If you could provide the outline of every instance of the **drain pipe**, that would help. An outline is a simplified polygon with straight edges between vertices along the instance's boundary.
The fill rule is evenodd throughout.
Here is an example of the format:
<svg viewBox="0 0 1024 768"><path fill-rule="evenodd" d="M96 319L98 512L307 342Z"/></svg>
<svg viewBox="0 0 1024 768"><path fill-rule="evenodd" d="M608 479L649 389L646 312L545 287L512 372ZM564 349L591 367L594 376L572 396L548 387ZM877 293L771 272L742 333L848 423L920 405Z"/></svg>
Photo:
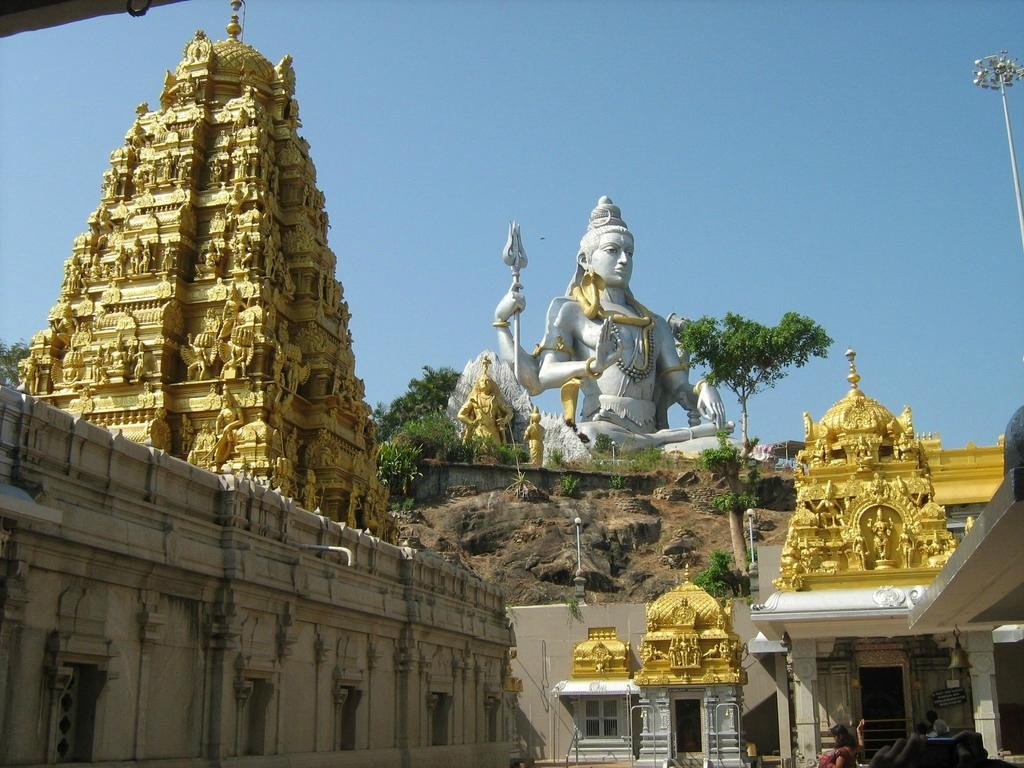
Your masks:
<svg viewBox="0 0 1024 768"><path fill-rule="evenodd" d="M347 547L329 545L307 544L301 544L297 546L304 550L310 550L320 552L329 552L342 553L346 555L347 559L346 565L352 568L355 564L355 556L353 550Z"/></svg>

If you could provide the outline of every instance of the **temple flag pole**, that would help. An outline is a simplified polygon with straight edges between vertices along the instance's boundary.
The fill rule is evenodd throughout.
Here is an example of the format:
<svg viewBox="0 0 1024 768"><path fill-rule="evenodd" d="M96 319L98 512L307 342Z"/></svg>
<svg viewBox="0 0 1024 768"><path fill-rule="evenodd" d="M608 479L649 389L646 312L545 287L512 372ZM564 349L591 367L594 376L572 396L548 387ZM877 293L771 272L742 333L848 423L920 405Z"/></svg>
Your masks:
<svg viewBox="0 0 1024 768"><path fill-rule="evenodd" d="M502 252L502 258L505 264L511 268L513 276L512 291L520 291L522 287L520 280L521 270L526 268L528 261L525 250L522 245L519 223L513 220L509 224L509 230L507 240ZM514 354L513 362L514 376L519 380L520 323L521 310L517 309L514 315L513 322Z"/></svg>

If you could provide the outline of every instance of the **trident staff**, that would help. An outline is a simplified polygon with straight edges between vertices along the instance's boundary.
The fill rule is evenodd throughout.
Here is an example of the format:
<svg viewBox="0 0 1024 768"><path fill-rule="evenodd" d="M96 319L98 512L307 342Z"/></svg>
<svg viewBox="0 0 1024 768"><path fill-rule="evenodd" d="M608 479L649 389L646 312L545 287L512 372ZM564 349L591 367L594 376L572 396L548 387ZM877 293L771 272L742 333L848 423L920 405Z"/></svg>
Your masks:
<svg viewBox="0 0 1024 768"><path fill-rule="evenodd" d="M527 255L522 244L519 223L513 220L509 224L508 236L502 251L502 258L505 264L511 268L513 276L512 290L516 292L521 291L522 286L520 280L521 270L526 268L528 262ZM520 320L521 310L516 309L513 319L513 330L515 349L520 349ZM514 358L513 366L516 379L519 380L519 357L517 352Z"/></svg>

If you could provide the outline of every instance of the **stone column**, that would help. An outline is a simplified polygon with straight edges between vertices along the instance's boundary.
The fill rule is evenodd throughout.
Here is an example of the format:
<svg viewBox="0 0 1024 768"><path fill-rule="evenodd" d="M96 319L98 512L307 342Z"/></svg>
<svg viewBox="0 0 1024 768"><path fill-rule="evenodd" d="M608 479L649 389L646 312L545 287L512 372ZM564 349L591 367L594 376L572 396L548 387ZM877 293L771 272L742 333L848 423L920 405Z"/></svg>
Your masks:
<svg viewBox="0 0 1024 768"><path fill-rule="evenodd" d="M139 624L139 637L140 641L136 704L136 717L133 759L142 761L146 756L146 744L147 716L149 712L149 688L152 650L154 646L162 640L165 617L158 613L157 594L151 592L143 603L137 616Z"/></svg>
<svg viewBox="0 0 1024 768"><path fill-rule="evenodd" d="M640 699L642 728L639 759L633 764L638 768L665 768L671 753L671 713L668 689L643 687L641 691Z"/></svg>
<svg viewBox="0 0 1024 768"><path fill-rule="evenodd" d="M786 655L781 653L772 654L772 661L774 668L774 679L776 687L776 702L779 736L780 756L784 759L793 759L792 730L790 718L789 693L789 687Z"/></svg>
<svg viewBox="0 0 1024 768"><path fill-rule="evenodd" d="M208 638L209 670L209 700L206 750L206 758L217 760L232 755L232 735L237 742L237 729L231 715L237 716L234 666L231 660L237 651L240 628L233 592L228 588L223 588L211 609L211 620Z"/></svg>
<svg viewBox="0 0 1024 768"><path fill-rule="evenodd" d="M985 747L991 756L995 756L1002 747L992 634L991 630L968 631L966 648L970 665L971 692L973 703L974 729L982 735Z"/></svg>
<svg viewBox="0 0 1024 768"><path fill-rule="evenodd" d="M717 685L705 689L705 703L707 714L707 765L713 768L743 768L746 748L742 732L742 694L741 687L737 685Z"/></svg>
<svg viewBox="0 0 1024 768"><path fill-rule="evenodd" d="M813 763L821 749L819 724L817 719L818 701L816 681L817 671L816 640L812 639L793 640L790 653L792 659L794 678L794 688L793 695L797 737L793 758L797 767Z"/></svg>
<svg viewBox="0 0 1024 768"><path fill-rule="evenodd" d="M15 668L20 655L21 638L24 628L24 616L28 598L25 579L27 564L14 559L13 552L10 559L2 559L12 531L4 529L0 520L0 574L4 574L0 581L0 764L11 764L9 735L14 733L17 711L17 690L20 677ZM13 549L16 545L12 542L8 545Z"/></svg>

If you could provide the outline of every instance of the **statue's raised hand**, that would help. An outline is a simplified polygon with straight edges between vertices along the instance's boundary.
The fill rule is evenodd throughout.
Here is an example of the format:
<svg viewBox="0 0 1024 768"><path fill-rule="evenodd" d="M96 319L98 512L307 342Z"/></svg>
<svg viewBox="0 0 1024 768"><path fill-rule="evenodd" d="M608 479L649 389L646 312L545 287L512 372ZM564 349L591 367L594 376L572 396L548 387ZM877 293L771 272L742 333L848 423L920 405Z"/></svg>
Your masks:
<svg viewBox="0 0 1024 768"><path fill-rule="evenodd" d="M516 314L525 310L526 304L526 299L519 285L517 281L502 298L496 307L494 313L495 322L506 322Z"/></svg>
<svg viewBox="0 0 1024 768"><path fill-rule="evenodd" d="M595 349L593 369L599 374L615 363L620 359L622 351L618 341L612 334L612 323L611 319L605 319L602 325L601 332Z"/></svg>
<svg viewBox="0 0 1024 768"><path fill-rule="evenodd" d="M697 408L700 414L705 418L712 422L720 429L726 427L726 420L725 407L720 395L715 387L706 383L701 389L698 398Z"/></svg>

